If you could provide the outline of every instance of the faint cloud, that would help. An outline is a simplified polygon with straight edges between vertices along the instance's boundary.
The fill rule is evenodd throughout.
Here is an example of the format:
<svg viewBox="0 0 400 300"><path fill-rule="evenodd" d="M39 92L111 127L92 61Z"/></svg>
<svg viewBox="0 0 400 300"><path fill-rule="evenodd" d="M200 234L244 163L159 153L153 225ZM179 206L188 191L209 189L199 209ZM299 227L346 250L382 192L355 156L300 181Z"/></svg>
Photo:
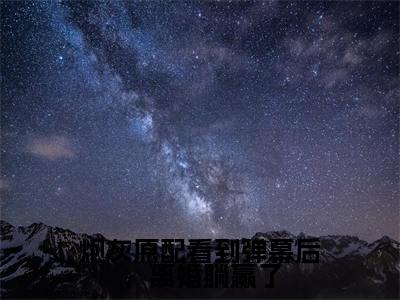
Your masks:
<svg viewBox="0 0 400 300"><path fill-rule="evenodd" d="M363 116L370 119L373 119L385 117L388 112L387 111L384 107L380 106L376 106L369 104L365 104L359 108L359 113Z"/></svg>
<svg viewBox="0 0 400 300"><path fill-rule="evenodd" d="M10 184L8 180L4 179L0 179L0 191L2 191L9 190L10 188Z"/></svg>
<svg viewBox="0 0 400 300"><path fill-rule="evenodd" d="M310 32L305 35L291 35L283 39L281 46L284 53L275 61L275 69L282 74L282 84L301 84L307 81L314 84L316 80L323 87L328 89L332 88L351 78L354 73L367 72L370 65L375 64L381 60L384 53L390 52L394 45L394 41L391 32L387 31L383 31L367 36L361 35L355 30L350 30L342 25L337 18L322 15L317 19L314 14L310 14L307 19L307 27Z"/></svg>
<svg viewBox="0 0 400 300"><path fill-rule="evenodd" d="M64 136L60 135L50 135L52 136L38 137L33 138L27 143L25 151L33 155L51 160L54 160L66 158L74 158L76 154L75 153L72 143L70 139Z"/></svg>
<svg viewBox="0 0 400 300"><path fill-rule="evenodd" d="M322 80L329 89L339 82L344 80L347 78L348 74L348 73L345 69L341 69L337 68L338 69L334 69L332 72L328 73L325 74Z"/></svg>

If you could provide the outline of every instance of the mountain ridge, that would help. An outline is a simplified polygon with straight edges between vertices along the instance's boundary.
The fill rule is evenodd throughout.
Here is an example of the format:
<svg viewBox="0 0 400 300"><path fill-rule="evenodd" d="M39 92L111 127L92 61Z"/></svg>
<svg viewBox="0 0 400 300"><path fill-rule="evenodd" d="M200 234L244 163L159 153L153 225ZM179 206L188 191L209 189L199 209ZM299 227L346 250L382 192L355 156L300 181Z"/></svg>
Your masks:
<svg viewBox="0 0 400 300"><path fill-rule="evenodd" d="M100 298L129 297L133 294L140 298L147 298L153 296L164 297L164 293L149 290L149 277L134 268L121 265L84 267L80 263L80 243L83 239L106 238L101 234L76 233L68 229L50 226L43 223L33 223L28 226L15 226L1 219L0 224L0 278L1 288L0 293L2 297L22 298L31 296L42 297L96 297ZM328 235L319 237L321 245L319 265L286 264L277 278L282 283L273 289L268 289L268 295L289 298L293 296L314 297L327 294L339 297L374 295L390 298L398 294L399 288L398 282L400 271L400 242L385 236L371 243L350 235ZM258 232L251 238L269 240L273 238L306 238L315 237L301 233L297 236L285 230L278 231ZM302 284L307 290L302 292L292 283L283 284L288 278L297 284ZM250 296L254 297L265 296L265 289ZM225 291L224 296L231 297L230 291ZM17 287L22 285L26 287L25 292ZM241 295L247 297L249 292ZM121 283L115 279L120 278ZM289 287L293 292L288 292ZM240 295L236 290L235 294Z"/></svg>

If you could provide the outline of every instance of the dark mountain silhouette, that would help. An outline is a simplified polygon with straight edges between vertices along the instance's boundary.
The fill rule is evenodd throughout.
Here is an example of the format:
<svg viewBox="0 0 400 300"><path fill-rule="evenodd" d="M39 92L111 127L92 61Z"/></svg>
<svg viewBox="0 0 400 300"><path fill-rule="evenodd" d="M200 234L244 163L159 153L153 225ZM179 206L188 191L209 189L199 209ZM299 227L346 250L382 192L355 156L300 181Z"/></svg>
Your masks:
<svg viewBox="0 0 400 300"><path fill-rule="evenodd" d="M399 294L400 254L400 243L386 236L372 243L361 240L354 236L333 235L321 237L320 264L298 264L294 263L284 264L275 275L275 288L224 289L150 289L150 268L142 265L123 262L82 265L80 244L84 239L105 238L99 234L95 235L79 234L69 230L38 223L25 227L16 227L4 221L1 221L0 281L1 285L0 296L4 298L59 298L172 298L205 297L232 298L236 297L247 298L269 297L274 298L369 298L373 297L386 298L397 298ZM295 239L309 237L302 234L296 236L286 231L256 233L253 239L290 238Z"/></svg>

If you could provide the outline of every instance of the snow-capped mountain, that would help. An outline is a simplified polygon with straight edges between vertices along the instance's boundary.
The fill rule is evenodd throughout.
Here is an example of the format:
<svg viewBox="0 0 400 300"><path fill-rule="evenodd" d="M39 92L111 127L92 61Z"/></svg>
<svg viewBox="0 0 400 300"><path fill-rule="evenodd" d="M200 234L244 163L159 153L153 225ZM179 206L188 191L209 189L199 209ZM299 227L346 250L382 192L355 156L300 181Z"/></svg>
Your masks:
<svg viewBox="0 0 400 300"><path fill-rule="evenodd" d="M99 270L84 266L80 263L81 257L80 243L84 240L95 238L104 238L99 234L94 235L80 234L61 228L48 226L42 223L35 223L26 227L15 227L5 221L1 221L0 236L1 243L0 256L0 273L1 293L2 297L22 298L29 297L39 298L43 297L82 298L108 298L113 296L113 289L108 285L114 281L106 277L114 273L109 269L110 274L102 277L97 275ZM146 296L144 283L130 273L121 274L130 278L128 282L124 277L125 282L132 285L127 291L142 296ZM128 296L124 293L119 296Z"/></svg>
<svg viewBox="0 0 400 300"><path fill-rule="evenodd" d="M0 238L1 242L0 259L0 269L1 297L19 298L24 297L103 298L128 297L132 298L165 297L189 297L194 290L186 290L186 294L161 291L149 289L148 270L140 270L133 264L109 264L84 266L80 263L81 255L80 243L84 240L105 237L98 235L77 234L69 230L38 223L25 227L16 227L4 221L0 221ZM353 236L330 235L319 237L321 244L319 264L287 264L278 272L275 281L277 286L272 289L261 289L234 291L228 289L218 293L218 297L240 296L245 297L300 297L304 298L327 297L374 297L397 298L399 291L400 258L400 243L386 236L372 243L368 243ZM257 233L252 239L290 238L295 240L301 238L312 238L303 234L296 236L286 231L274 231L263 233ZM215 296L214 292L203 290L202 296Z"/></svg>

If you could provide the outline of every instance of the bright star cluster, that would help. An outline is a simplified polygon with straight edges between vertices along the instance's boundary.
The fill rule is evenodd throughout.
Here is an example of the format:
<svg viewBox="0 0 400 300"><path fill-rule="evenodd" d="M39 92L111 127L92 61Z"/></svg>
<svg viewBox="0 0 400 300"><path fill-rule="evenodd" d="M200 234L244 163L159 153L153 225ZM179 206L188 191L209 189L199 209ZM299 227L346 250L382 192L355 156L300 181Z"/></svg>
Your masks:
<svg viewBox="0 0 400 300"><path fill-rule="evenodd" d="M11 223L24 225L39 222L87 233L100 232L110 237L130 239L141 237L248 237L259 231L286 229L294 233L324 234L353 234L369 240L386 234L399 239L399 7L396 2L240 1L1 1L1 217Z"/></svg>

